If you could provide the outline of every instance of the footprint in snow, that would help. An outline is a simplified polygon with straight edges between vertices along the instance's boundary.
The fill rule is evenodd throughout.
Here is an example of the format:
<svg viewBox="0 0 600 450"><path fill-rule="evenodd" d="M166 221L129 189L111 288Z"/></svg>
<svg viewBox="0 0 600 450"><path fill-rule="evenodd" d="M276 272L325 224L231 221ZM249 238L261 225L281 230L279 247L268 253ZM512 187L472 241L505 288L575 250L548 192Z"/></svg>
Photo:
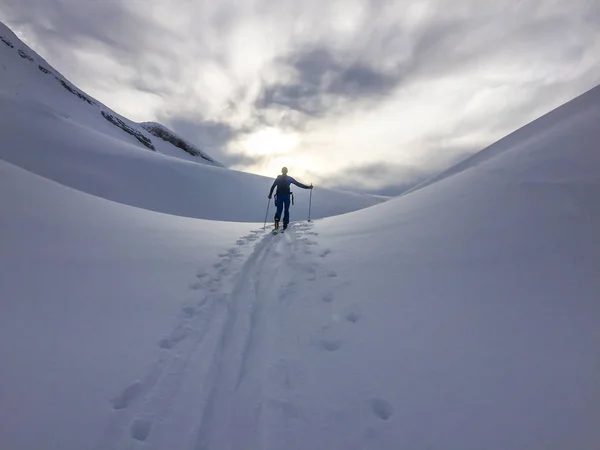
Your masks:
<svg viewBox="0 0 600 450"><path fill-rule="evenodd" d="M219 284L221 280L220 276L216 276L208 281L205 285L205 286L209 291L210 292L217 292L219 289Z"/></svg>
<svg viewBox="0 0 600 450"><path fill-rule="evenodd" d="M193 317L196 313L196 311L194 307L190 306L185 306L187 307L182 308L182 312L188 317Z"/></svg>
<svg viewBox="0 0 600 450"><path fill-rule="evenodd" d="M112 404L114 409L119 410L127 408L136 397L138 397L141 392L143 387L141 382L138 380L136 380L126 388L124 390L121 394L112 400Z"/></svg>
<svg viewBox="0 0 600 450"><path fill-rule="evenodd" d="M344 317L345 317L346 321L353 323L355 323L359 321L361 317L361 314L357 311L349 311L351 312L347 312Z"/></svg>
<svg viewBox="0 0 600 450"><path fill-rule="evenodd" d="M327 277L334 278L338 276L336 272L332 270L327 273Z"/></svg>
<svg viewBox="0 0 600 450"><path fill-rule="evenodd" d="M132 438L136 439L136 440L144 442L148 437L152 427L152 421L145 419L141 418L137 418L133 420L131 427L131 434Z"/></svg>
<svg viewBox="0 0 600 450"><path fill-rule="evenodd" d="M333 351L337 351L341 346L341 342L340 340L328 339L323 339L319 341L319 345L325 350L332 352Z"/></svg>
<svg viewBox="0 0 600 450"><path fill-rule="evenodd" d="M333 300L333 295L332 293L328 293L322 296L321 300L326 303L331 303Z"/></svg>
<svg viewBox="0 0 600 450"><path fill-rule="evenodd" d="M189 287L192 290L198 290L202 288L205 284L206 283L209 276L209 274L205 272L197 272L196 277L199 281L190 284Z"/></svg>
<svg viewBox="0 0 600 450"><path fill-rule="evenodd" d="M159 341L159 347L163 349L170 349L174 347L177 343L182 341L188 336L189 330L187 327L180 326L173 331L169 336L164 338Z"/></svg>
<svg viewBox="0 0 600 450"><path fill-rule="evenodd" d="M330 249L326 249L322 251L319 255L322 259L323 258L330 254L331 252L331 250Z"/></svg>
<svg viewBox="0 0 600 450"><path fill-rule="evenodd" d="M229 258L240 257L241 255L240 251L234 248L230 248L232 249L229 249L224 253L218 255L219 257L224 258Z"/></svg>
<svg viewBox="0 0 600 450"><path fill-rule="evenodd" d="M190 283L189 288L192 290L197 290L201 289L204 285L204 284L205 283L201 282Z"/></svg>
<svg viewBox="0 0 600 450"><path fill-rule="evenodd" d="M392 416L394 411L391 403L384 399L380 398L373 398L370 402L372 412L376 416L382 420L388 420Z"/></svg>

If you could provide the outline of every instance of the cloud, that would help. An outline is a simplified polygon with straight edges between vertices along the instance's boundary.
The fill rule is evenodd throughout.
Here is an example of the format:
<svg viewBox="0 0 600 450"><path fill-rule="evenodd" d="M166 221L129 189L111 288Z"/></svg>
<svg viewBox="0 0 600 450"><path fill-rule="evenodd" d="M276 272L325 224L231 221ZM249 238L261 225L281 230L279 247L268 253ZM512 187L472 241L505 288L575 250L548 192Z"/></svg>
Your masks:
<svg viewBox="0 0 600 450"><path fill-rule="evenodd" d="M339 99L356 100L365 100L372 96L384 95L393 89L401 80L400 74L384 73L379 71L365 63L357 61L344 61L343 55L335 55L330 48L301 49L279 62L290 67L296 76L292 83L277 83L265 86L263 91L255 104L258 110L272 107L273 105L291 109L315 117L321 116L329 112L329 108L338 103Z"/></svg>
<svg viewBox="0 0 600 450"><path fill-rule="evenodd" d="M311 179L314 178L316 184L322 184L339 189L365 192L383 195L398 195L423 180L427 177L427 173L423 168L378 162L364 165L348 167L330 174L325 178L317 175L313 177L307 176Z"/></svg>
<svg viewBox="0 0 600 450"><path fill-rule="evenodd" d="M370 181L363 189L387 189L391 186L403 186L435 172L472 153L600 82L600 3L595 0L549 1L545 0L499 1L456 0L450 6L443 0L416 1L352 0L329 1L262 0L207 2L149 0L143 3L126 1L6 0L0 6L0 17L62 73L94 97L133 120L161 120L226 164L264 174L276 173L281 165L294 165L294 171L336 186L336 172L351 173L357 179Z"/></svg>

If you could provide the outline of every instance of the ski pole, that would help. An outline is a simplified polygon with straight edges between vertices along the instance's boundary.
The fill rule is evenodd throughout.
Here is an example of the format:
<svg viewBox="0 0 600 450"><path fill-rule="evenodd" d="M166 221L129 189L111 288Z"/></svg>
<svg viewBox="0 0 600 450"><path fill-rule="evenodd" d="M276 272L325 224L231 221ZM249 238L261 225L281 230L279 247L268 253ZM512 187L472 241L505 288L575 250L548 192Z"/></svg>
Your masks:
<svg viewBox="0 0 600 450"><path fill-rule="evenodd" d="M309 205L308 218L308 222L311 222L310 215L311 215L311 211L312 195L312 189L310 189ZM311 185L312 187L312 184Z"/></svg>
<svg viewBox="0 0 600 450"><path fill-rule="evenodd" d="M268 204L266 212L264 224L263 229L264 231L266 228L266 224L270 202L271 198L269 196L268 203Z"/></svg>

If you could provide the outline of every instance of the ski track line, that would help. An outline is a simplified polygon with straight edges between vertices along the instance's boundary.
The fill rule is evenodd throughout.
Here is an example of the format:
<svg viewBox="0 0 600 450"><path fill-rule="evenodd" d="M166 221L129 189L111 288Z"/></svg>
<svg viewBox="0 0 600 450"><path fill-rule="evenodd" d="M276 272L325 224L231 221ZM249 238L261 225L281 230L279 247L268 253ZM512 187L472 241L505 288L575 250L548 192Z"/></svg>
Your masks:
<svg viewBox="0 0 600 450"><path fill-rule="evenodd" d="M329 319L324 327L305 342L301 340L289 347L285 341L295 333L288 328L289 308L294 296L288 291L295 287L294 275L308 275L308 281L320 279L320 288L331 284L338 275L334 270L326 270L318 263L332 251L327 249L315 255L312 249L319 244L311 238L319 234L312 230L313 224L297 224L280 236L267 234L244 263L227 301L218 341L212 352L211 373L205 383L209 388L194 438L185 449L200 450L279 450L283 448L303 449L307 443L300 441L290 441L297 433L299 422L302 430L320 429L311 416L316 412L316 417L326 414L319 405L313 405L309 414L298 394L296 383L302 380L302 375L294 366L293 346L314 345L318 351L330 353L343 349L343 341L335 330L345 325L338 322L337 313ZM393 405L383 398L376 397L368 401L372 415L380 421L388 421L394 412ZM361 316L355 304L344 314L345 323L355 324ZM336 304L333 292L328 290L320 295L324 304Z"/></svg>
<svg viewBox="0 0 600 450"><path fill-rule="evenodd" d="M171 403L175 398L182 379L186 373L186 368L196 348L202 341L205 334L209 331L214 303L208 305L202 320L190 324L194 330L189 335L186 344L176 351L169 349L164 349L160 351L169 353L160 355L158 361L150 365L146 375L142 379L131 384L125 391L131 390L131 386L136 386L136 396L132 396L124 407L120 410L115 409L100 444L97 448L102 449L118 449L131 447L130 439L143 440L139 437L143 435L148 437L155 421L159 421L170 411ZM144 433L136 432L140 420L145 420L144 428L148 431ZM132 433L127 433L130 426Z"/></svg>
<svg viewBox="0 0 600 450"><path fill-rule="evenodd" d="M163 421L172 408L182 382L186 375L188 364L205 337L213 328L213 322L219 322L219 307L225 303L221 289L224 277L232 271L232 265L241 254L235 249L231 249L225 254L220 254L221 262L216 264L217 274L203 283L209 292L193 307L188 305L181 310L184 316L167 337L160 340L156 345L161 349L157 360L150 364L142 378L133 382L118 395L112 399L112 411L98 443L94 448L98 450L128 449L135 445L135 441L145 441L151 433L153 426ZM259 232L254 230L251 234L237 240L237 246L249 244L256 240ZM207 278L208 274L203 273L196 276L201 280ZM257 251L256 248L248 259L249 262ZM254 244L260 248L264 243ZM197 285L190 289L199 289Z"/></svg>
<svg viewBox="0 0 600 450"><path fill-rule="evenodd" d="M267 234L246 261L236 281L228 302L227 314L218 347L213 352L213 371L210 391L193 446L194 450L227 449L240 448L235 444L242 441L244 449L262 448L261 404L261 385L255 386L252 395L254 402L242 401L240 407L253 404L254 410L238 410L234 405L236 399L247 398L247 392L242 392L241 387L255 364L253 360L261 354L257 341L265 340L261 336L265 331L263 325L263 305L265 301L259 289L259 276L265 263L274 262L277 257L278 236Z"/></svg>
<svg viewBox="0 0 600 450"><path fill-rule="evenodd" d="M219 255L222 260L213 266L216 274L200 273L196 276L200 281L190 286L192 290L204 289L207 293L196 305L182 308L183 317L169 334L157 343L161 355L149 366L144 377L130 384L112 402L113 410L97 450L115 450L136 448L141 445L157 448L165 444L191 450L259 450L282 444L276 436L271 443L272 424L288 424L289 416L307 420L293 403L290 361L280 355L284 350L279 341L286 338L285 316L289 303L287 292L297 284L289 273L310 275L309 281L317 278L310 247L318 244L309 238L318 234L311 230L313 224L294 224L282 237L261 230L237 240L238 247L253 243L252 252L243 260L240 252L235 248ZM274 389L282 392L268 392L269 362L278 371L276 375L284 380ZM329 346L328 341L320 347L334 352L339 346L337 342ZM279 278L279 266L289 266L282 274ZM178 400L188 404L188 410L178 405Z"/></svg>

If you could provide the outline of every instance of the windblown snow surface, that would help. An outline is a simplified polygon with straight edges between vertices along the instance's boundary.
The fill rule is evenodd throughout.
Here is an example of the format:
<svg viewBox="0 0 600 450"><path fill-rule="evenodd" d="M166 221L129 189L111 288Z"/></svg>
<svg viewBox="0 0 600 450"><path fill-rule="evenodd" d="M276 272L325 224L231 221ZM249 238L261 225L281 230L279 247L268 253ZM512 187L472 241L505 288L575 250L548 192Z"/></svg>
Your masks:
<svg viewBox="0 0 600 450"><path fill-rule="evenodd" d="M3 142L0 166L0 448L8 450L83 449L280 450L284 449L587 450L600 448L600 275L600 88L596 88L485 150L481 154L406 195L363 210L310 222L297 220L285 234L271 235L260 223L222 222L165 214L166 199L149 197L144 209L90 194L99 181L109 187L115 175L106 165L94 165L105 156L86 150L109 138L90 128L78 163L70 165L75 152L65 153L54 146L53 126L36 128L44 113L23 116L49 145L44 149ZM17 153L52 153L52 170L17 158ZM140 163L139 174L153 166L149 179L175 167L169 163ZM28 108L26 102L3 103L2 115ZM216 204L208 202L200 215L221 217ZM124 145L115 144L114 161L128 151ZM77 190L65 185L71 177L79 177ZM213 199L225 194L216 189L205 194ZM180 198L195 197L193 191L181 190ZM313 204L319 204L321 190L314 190Z"/></svg>

